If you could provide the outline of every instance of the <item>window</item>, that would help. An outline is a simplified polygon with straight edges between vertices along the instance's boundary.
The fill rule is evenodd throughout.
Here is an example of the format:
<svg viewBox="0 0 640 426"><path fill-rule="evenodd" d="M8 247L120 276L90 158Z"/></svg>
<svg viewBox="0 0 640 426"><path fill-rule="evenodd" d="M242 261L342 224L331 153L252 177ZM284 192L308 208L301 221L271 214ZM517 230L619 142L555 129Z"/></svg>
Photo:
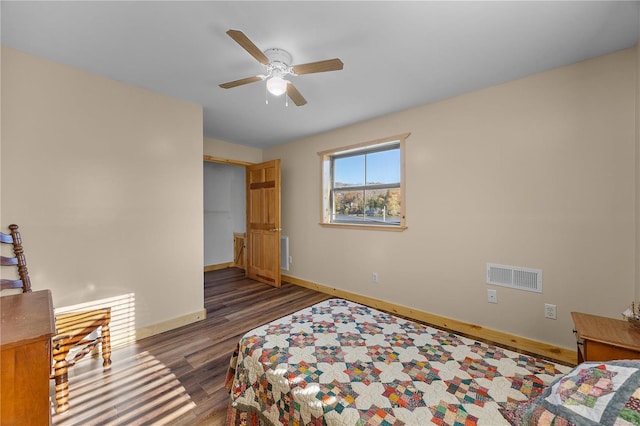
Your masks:
<svg viewBox="0 0 640 426"><path fill-rule="evenodd" d="M326 225L368 227L378 229L405 230L404 197L404 143L409 134L389 138L317 153L321 156L322 167L323 195L322 217L321 224Z"/></svg>

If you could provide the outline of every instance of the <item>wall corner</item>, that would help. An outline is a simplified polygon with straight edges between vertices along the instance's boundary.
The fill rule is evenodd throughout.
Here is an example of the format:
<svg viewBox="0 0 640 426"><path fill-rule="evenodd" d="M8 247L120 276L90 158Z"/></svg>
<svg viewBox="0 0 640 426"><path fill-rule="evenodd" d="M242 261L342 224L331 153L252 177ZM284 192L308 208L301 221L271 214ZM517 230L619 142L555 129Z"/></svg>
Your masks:
<svg viewBox="0 0 640 426"><path fill-rule="evenodd" d="M635 72L636 76L635 83L635 93L636 97L635 106L635 217L635 275L634 300L640 300L640 39L636 45L636 61Z"/></svg>

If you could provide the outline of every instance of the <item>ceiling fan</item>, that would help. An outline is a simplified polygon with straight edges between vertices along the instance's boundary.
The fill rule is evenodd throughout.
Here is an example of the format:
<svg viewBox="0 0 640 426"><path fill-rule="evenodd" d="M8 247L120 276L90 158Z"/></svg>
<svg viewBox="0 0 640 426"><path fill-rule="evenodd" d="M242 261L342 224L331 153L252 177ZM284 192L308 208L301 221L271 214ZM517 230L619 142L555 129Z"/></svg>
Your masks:
<svg viewBox="0 0 640 426"><path fill-rule="evenodd" d="M230 30L226 33L266 68L266 74L249 77L221 84L218 86L227 89L259 81L267 80L266 85L268 91L274 95L279 96L285 93L298 106L306 105L307 101L300 93L291 82L283 78L289 75L297 76L298 75L330 71L343 70L343 63L339 58L297 65L291 65L291 56L287 51L277 48L273 48L262 51L242 32L238 30Z"/></svg>

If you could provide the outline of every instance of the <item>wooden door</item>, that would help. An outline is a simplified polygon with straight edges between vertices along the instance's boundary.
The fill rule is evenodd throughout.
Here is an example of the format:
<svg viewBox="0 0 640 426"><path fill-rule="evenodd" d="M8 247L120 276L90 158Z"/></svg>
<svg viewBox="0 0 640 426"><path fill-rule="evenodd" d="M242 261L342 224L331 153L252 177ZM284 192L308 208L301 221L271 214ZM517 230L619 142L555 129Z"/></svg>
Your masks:
<svg viewBox="0 0 640 426"><path fill-rule="evenodd" d="M246 273L247 277L277 287L281 286L280 275L281 261L280 254L281 216L280 211L281 184L280 179L280 160L276 159L268 162L252 165L246 167L247 206L246 241L247 258Z"/></svg>

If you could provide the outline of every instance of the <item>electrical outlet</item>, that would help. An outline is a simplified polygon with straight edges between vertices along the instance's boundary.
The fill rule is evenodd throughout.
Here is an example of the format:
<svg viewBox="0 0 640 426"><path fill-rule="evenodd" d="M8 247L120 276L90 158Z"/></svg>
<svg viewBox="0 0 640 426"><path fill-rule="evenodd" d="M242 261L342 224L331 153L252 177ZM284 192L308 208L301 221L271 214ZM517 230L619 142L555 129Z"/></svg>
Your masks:
<svg viewBox="0 0 640 426"><path fill-rule="evenodd" d="M553 320L557 319L556 307L557 306L553 304L549 304L545 303L544 308L544 317L549 319L553 319Z"/></svg>
<svg viewBox="0 0 640 426"><path fill-rule="evenodd" d="M372 282L374 283L378 283L378 274L377 272L373 272L372 275Z"/></svg>
<svg viewBox="0 0 640 426"><path fill-rule="evenodd" d="M497 291L494 289L488 289L487 292L487 299L488 303L498 303L497 296Z"/></svg>
<svg viewBox="0 0 640 426"><path fill-rule="evenodd" d="M292 256L289 256L288 260L290 265L291 264L293 263Z"/></svg>

